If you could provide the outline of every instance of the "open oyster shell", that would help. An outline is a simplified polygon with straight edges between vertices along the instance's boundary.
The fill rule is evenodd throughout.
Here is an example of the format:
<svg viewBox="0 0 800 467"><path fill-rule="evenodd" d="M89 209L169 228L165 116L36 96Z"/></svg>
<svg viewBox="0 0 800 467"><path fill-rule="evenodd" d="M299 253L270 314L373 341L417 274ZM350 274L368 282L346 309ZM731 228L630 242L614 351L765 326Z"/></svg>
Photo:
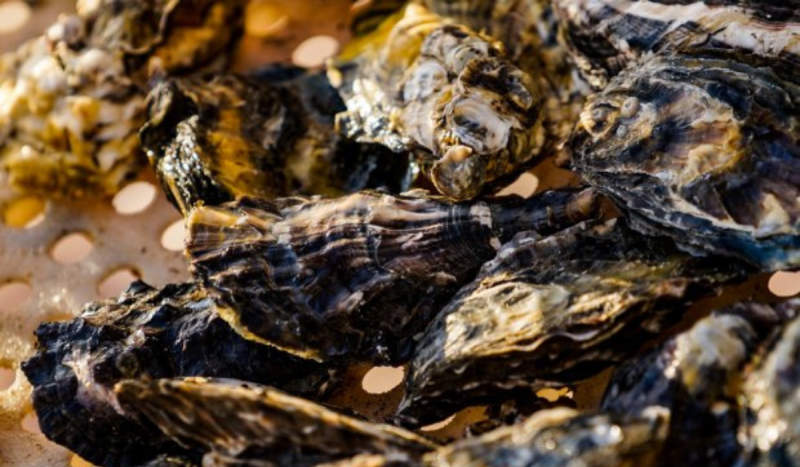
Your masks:
<svg viewBox="0 0 800 467"><path fill-rule="evenodd" d="M724 466L735 465L742 453L737 433L741 422L737 405L745 366L756 358L760 350L800 309L800 302L770 306L753 303L741 303L719 311L695 324L692 328L669 340L656 349L625 363L615 370L600 410L622 415L656 405L668 410L670 414L669 432L660 461L662 465L707 466Z"/></svg>
<svg viewBox="0 0 800 467"><path fill-rule="evenodd" d="M234 75L218 75L209 80L198 78L174 78L158 84L148 97L148 120L140 132L143 145L170 199L185 215L197 203L214 205L243 196L268 198L309 193L335 195L367 188L384 188L397 193L408 189L413 176L408 159L377 144L357 143L338 138L333 126L335 114L344 110L344 104L323 75L306 73L298 69L278 68L249 77Z"/></svg>
<svg viewBox="0 0 800 467"><path fill-rule="evenodd" d="M741 267L726 260L705 262L677 252L670 240L642 237L630 230L619 219L595 226L579 225L542 239L536 234L523 233L504 246L493 260L486 263L473 282L463 287L426 329L417 347L408 373L406 395L398 410L398 421L409 426L420 426L440 420L464 407L496 402L518 387L562 385L580 381L631 355L666 327L680 318L694 299L714 292L715 287L743 275Z"/></svg>
<svg viewBox="0 0 800 467"><path fill-rule="evenodd" d="M223 381L200 378L181 379L147 382L132 380L119 383L115 389L124 411L147 417L165 433L184 445L193 447L206 453L205 465L273 465L310 466L363 454L385 454L396 453L417 457L437 447L433 442L397 427L364 421L343 415L317 404L291 396L274 389L234 380Z"/></svg>
<svg viewBox="0 0 800 467"><path fill-rule="evenodd" d="M156 378L198 375L239 378L282 387L292 392L315 397L330 380L329 368L241 338L213 310L213 303L196 284L169 285L158 291L138 281L118 299L89 304L75 321L42 324L37 331L37 353L22 366L34 388L33 401L43 433L50 439L69 448L84 458L100 466L137 466L164 454L199 458L197 453L188 452L160 434L154 426L130 418L123 413L113 391L114 384L126 378Z"/></svg>
<svg viewBox="0 0 800 467"><path fill-rule="evenodd" d="M604 91L590 97L571 140L574 167L592 184L611 197L634 220L633 225L638 230L671 236L681 248L694 253L715 253L738 257L769 271L800 267L800 76L794 63L776 58L765 60L743 53L714 51L658 56L617 76Z"/></svg>
<svg viewBox="0 0 800 467"><path fill-rule="evenodd" d="M400 13L387 19L378 29L353 41L330 70L331 82L336 84L345 101L348 111L337 116L337 124L344 135L362 141L379 142L396 151L414 150L424 172L443 195L456 199L469 199L478 195L486 183L516 172L532 163L544 143L544 133L541 122L542 95L533 79L506 59L500 45L488 37L433 14L419 5L410 5Z"/></svg>
<svg viewBox="0 0 800 467"><path fill-rule="evenodd" d="M18 189L53 197L101 196L111 194L137 173L143 162L136 133L143 122L144 99L151 70L158 69L162 73L181 73L199 69L221 58L238 35L244 1L184 0L158 1L103 1L81 2L76 15L63 16L42 36L25 44L18 50L0 57L0 166L9 174L9 182Z"/></svg>
<svg viewBox="0 0 800 467"><path fill-rule="evenodd" d="M198 207L188 216L186 245L193 273L213 297L222 316L244 336L310 358L322 360L359 360L397 364L408 359L415 335L421 331L438 308L518 231L551 233L596 215L596 196L588 189L545 192L527 200L515 198L488 202L452 203L442 198L395 196L374 192L361 192L340 198L287 198L272 202L246 199L216 207Z"/></svg>
<svg viewBox="0 0 800 467"><path fill-rule="evenodd" d="M758 0L735 0L716 2L691 0L554 0L553 5L562 23L564 40L569 48L578 69L596 90L601 90L608 84L609 80L632 62L656 52L673 52L681 49L704 48L737 49L743 53L771 57L800 56L800 4L795 0L780 1Z"/></svg>

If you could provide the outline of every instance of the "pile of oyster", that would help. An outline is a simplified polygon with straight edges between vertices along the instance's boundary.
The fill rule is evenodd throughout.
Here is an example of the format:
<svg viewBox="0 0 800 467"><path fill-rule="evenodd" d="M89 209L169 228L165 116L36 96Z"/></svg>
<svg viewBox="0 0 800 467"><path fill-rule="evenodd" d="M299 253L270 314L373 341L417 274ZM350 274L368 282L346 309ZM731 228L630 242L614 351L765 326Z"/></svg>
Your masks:
<svg viewBox="0 0 800 467"><path fill-rule="evenodd" d="M194 280L157 289L137 281L117 299L88 304L74 321L41 324L36 354L24 364L44 435L98 466L450 466L800 466L800 300L730 301L715 308L709 298L758 274L800 268L800 2L760 0L377 0L354 11L351 40L322 71L272 63L246 75L227 72L227 59L241 32L245 0L78 0L76 14L62 17L40 37L0 59L0 165L17 191L74 199L112 195L149 162L186 225L185 251ZM332 397L353 365L407 365L402 401L392 415L378 420L339 406ZM544 190L529 198L497 195L509 182L546 160L575 173L573 186ZM485 416L454 441L433 437L420 429L474 406L485 406ZM579 388L597 384L605 394L587 407L567 397L544 399L542 388Z"/></svg>

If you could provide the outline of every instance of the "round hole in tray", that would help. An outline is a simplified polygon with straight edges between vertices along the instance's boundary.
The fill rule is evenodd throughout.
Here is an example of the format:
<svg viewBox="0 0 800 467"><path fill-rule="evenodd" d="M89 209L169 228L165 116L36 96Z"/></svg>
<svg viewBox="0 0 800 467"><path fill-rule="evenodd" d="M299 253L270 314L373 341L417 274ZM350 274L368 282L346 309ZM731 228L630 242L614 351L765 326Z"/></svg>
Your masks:
<svg viewBox="0 0 800 467"><path fill-rule="evenodd" d="M24 431L31 433L42 433L35 413L31 412L24 417L21 422L21 426Z"/></svg>
<svg viewBox="0 0 800 467"><path fill-rule="evenodd" d="M61 264L73 264L81 261L86 258L93 249L94 245L90 237L86 234L82 232L73 232L65 235L58 239L53 245L50 250L51 257L57 262Z"/></svg>
<svg viewBox="0 0 800 467"><path fill-rule="evenodd" d="M170 224L163 232L161 238L161 243L164 248L171 251L179 251L183 249L184 245L184 236L185 232L184 225L184 221L181 219Z"/></svg>
<svg viewBox="0 0 800 467"><path fill-rule="evenodd" d="M515 194L525 198L531 197L536 191L538 184L538 178L533 173L525 172L518 177L514 182L507 186L497 193L498 196L505 196Z"/></svg>
<svg viewBox="0 0 800 467"><path fill-rule="evenodd" d="M421 428L420 431L427 432L432 432L440 430L446 427L452 423L456 416L456 414L454 414L449 417L439 422L434 423Z"/></svg>
<svg viewBox="0 0 800 467"><path fill-rule="evenodd" d="M17 309L21 305L32 295L32 289L26 282L18 280L12 280L4 283L0 283L0 311L9 311Z"/></svg>
<svg viewBox="0 0 800 467"><path fill-rule="evenodd" d="M785 272L781 271L772 275L769 281L769 290L775 295L781 297L789 297L800 293L800 272Z"/></svg>
<svg viewBox="0 0 800 467"><path fill-rule="evenodd" d="M137 181L126 186L116 194L112 201L113 206L118 213L124 215L131 215L140 213L146 210L152 204L156 197L157 191L154 185L145 181Z"/></svg>
<svg viewBox="0 0 800 467"><path fill-rule="evenodd" d="M403 380L405 372L402 367L397 367L379 366L371 369L366 373L362 381L362 387L367 393L374 394L383 394L392 390L401 384Z"/></svg>
<svg viewBox="0 0 800 467"><path fill-rule="evenodd" d="M19 30L27 23L31 16L31 8L26 2L22 1L13 0L11 1L0 2L0 35L13 33Z"/></svg>
<svg viewBox="0 0 800 467"><path fill-rule="evenodd" d="M115 270L111 272L102 279L98 285L98 293L105 298L116 297L126 290L131 283L140 278L140 274L132 268L124 267Z"/></svg>
<svg viewBox="0 0 800 467"><path fill-rule="evenodd" d="M327 59L334 55L338 51L339 43L335 38L328 36L314 36L303 41L294 51L292 55L292 62L296 65L308 68L313 68L323 65Z"/></svg>
<svg viewBox="0 0 800 467"><path fill-rule="evenodd" d="M10 388L14 383L16 379L16 371L9 367L0 365L0 391L4 391Z"/></svg>
<svg viewBox="0 0 800 467"><path fill-rule="evenodd" d="M43 198L32 195L27 195L16 198L7 203L3 209L3 223L11 227L18 228L31 228L41 223L44 219L45 215L46 203Z"/></svg>

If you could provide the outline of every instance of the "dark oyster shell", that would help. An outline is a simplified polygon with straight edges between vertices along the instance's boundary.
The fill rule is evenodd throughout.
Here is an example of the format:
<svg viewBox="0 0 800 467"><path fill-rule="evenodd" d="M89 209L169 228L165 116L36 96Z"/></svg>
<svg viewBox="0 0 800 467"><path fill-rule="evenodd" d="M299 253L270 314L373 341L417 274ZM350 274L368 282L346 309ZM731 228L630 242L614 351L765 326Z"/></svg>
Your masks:
<svg viewBox="0 0 800 467"><path fill-rule="evenodd" d="M172 1L102 0L94 2L80 2L78 14L61 17L44 35L25 44L18 50L0 57L0 87L3 97L0 109L0 165L9 175L9 181L15 188L54 197L102 196L112 194L138 171L143 162L136 133L143 122L144 96L148 78L153 68L163 73L178 73L196 70L223 56L240 32L243 0L176 0Z"/></svg>
<svg viewBox="0 0 800 467"><path fill-rule="evenodd" d="M162 455L185 455L198 457L197 453L189 453L161 435L154 426L124 417L113 393L114 383L127 378L152 378L201 375L240 378L283 387L293 392L310 396L316 395L330 379L329 370L325 367L243 339L215 314L211 300L194 284L169 285L158 291L138 281L117 300L88 304L80 317L73 321L42 324L36 332L38 339L37 354L23 364L23 370L34 387L33 400L42 431L50 439L69 448L94 464L105 466L136 466Z"/></svg>
<svg viewBox="0 0 800 467"><path fill-rule="evenodd" d="M384 188L396 192L408 189L412 179L410 161L377 144L361 144L340 139L333 128L335 114L346 108L323 74L306 74L290 68L279 68L260 73L258 77L219 75L210 80L195 78L170 79L157 85L148 98L148 121L140 132L142 143L170 199L185 214L197 203L215 205L243 196L270 198L306 193L335 195L367 188Z"/></svg>
<svg viewBox="0 0 800 467"><path fill-rule="evenodd" d="M543 145L544 135L540 117L541 96L534 80L504 57L500 46L487 37L437 16L419 5L409 5L403 14L391 17L373 33L356 39L345 51L336 67L330 70L331 82L336 84L345 101L348 111L337 116L337 124L344 135L361 141L379 142L396 151L414 150L424 171L441 193L455 199L469 199L478 195L486 183L521 170L531 164Z"/></svg>
<svg viewBox="0 0 800 467"><path fill-rule="evenodd" d="M656 464L665 435L668 419L657 407L642 413L625 416L582 414L571 409L561 408L539 412L520 424L495 430L480 437L460 441L425 456L426 465L434 467L526 467L579 465L587 467L650 466Z"/></svg>
<svg viewBox="0 0 800 467"><path fill-rule="evenodd" d="M523 233L504 246L493 260L485 264L474 281L462 289L426 329L417 347L408 373L406 395L398 411L399 422L417 427L439 420L464 407L497 402L508 390L535 385L563 385L580 381L629 356L668 325L679 319L694 299L712 293L716 286L741 275L743 270L728 261L701 261L676 252L670 240L640 237L618 220L592 227L580 225L543 239L534 234Z"/></svg>
<svg viewBox="0 0 800 467"><path fill-rule="evenodd" d="M745 404L744 423L740 432L745 442L747 462L751 465L762 467L791 467L800 466L800 399L797 394L800 389L800 375L798 361L800 361L800 318L795 318L783 331L772 349L759 362L754 371L748 376L743 389ZM793 300L784 306L791 309L794 315L800 314L800 300Z"/></svg>
<svg viewBox="0 0 800 467"><path fill-rule="evenodd" d="M493 257L500 246L519 230L551 233L596 215L596 198L590 190L567 190L542 193L528 200L514 199L456 204L440 198L393 196L376 192L362 192L336 199L302 198L279 199L274 202L247 199L217 207L198 207L188 216L187 252L192 261L192 270L215 299L220 313L243 335L313 359L353 359L396 364L408 359L413 336L422 330L431 316L462 284L470 280L481 264Z"/></svg>
<svg viewBox="0 0 800 467"><path fill-rule="evenodd" d="M590 98L571 141L574 166L588 181L613 198L633 218L635 229L671 236L681 248L694 253L711 252L738 257L769 271L800 266L800 77L796 66L776 58L765 62L753 56L730 52L706 52L657 57L616 77L604 91Z"/></svg>
<svg viewBox="0 0 800 467"><path fill-rule="evenodd" d="M563 36L578 69L596 90L604 89L610 79L632 62L655 52L697 48L739 49L745 53L773 57L800 56L800 2L795 0L579 0L553 0L554 7L562 22L564 32Z"/></svg>
<svg viewBox="0 0 800 467"><path fill-rule="evenodd" d="M796 314L796 310L785 305L772 307L753 303L742 303L717 312L695 324L691 329L669 340L658 348L619 367L615 371L600 410L623 415L657 404L670 412L670 427L664 450L660 458L660 465L703 466L734 466L741 455L741 447L737 439L739 420L737 403L744 367L782 324Z"/></svg>
<svg viewBox="0 0 800 467"><path fill-rule="evenodd" d="M145 415L168 435L183 444L206 452L206 463L214 465L209 459L226 464L254 465L261 460L275 465L310 466L367 453L383 454L398 453L417 457L437 447L434 443L398 427L367 422L343 415L311 402L291 396L271 388L229 380L207 380L203 378L189 378L184 380L160 380L149 382L131 380L117 384L116 394L125 412Z"/></svg>

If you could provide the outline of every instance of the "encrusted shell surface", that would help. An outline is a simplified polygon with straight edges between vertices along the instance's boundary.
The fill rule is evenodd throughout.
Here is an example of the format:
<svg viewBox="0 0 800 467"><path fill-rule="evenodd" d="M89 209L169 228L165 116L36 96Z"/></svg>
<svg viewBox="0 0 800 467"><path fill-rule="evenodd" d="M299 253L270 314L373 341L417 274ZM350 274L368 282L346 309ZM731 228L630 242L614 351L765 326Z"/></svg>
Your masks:
<svg viewBox="0 0 800 467"><path fill-rule="evenodd" d="M189 378L182 380L158 380L150 382L131 380L117 384L116 393L125 411L146 416L165 433L183 444L197 448L206 453L204 465L270 465L310 466L363 454L405 454L415 458L437 447L435 443L395 426L371 423L343 415L315 403L288 395L272 388L231 380L224 381L201 378Z"/></svg>
<svg viewBox="0 0 800 467"><path fill-rule="evenodd" d="M330 71L331 81L337 83L348 110L337 117L337 124L344 135L363 141L379 142L397 151L414 150L424 171L442 194L455 199L468 199L477 196L488 182L519 171L533 162L544 142L544 133L541 122L541 95L534 80L506 59L499 45L490 38L435 15L419 5L410 5L403 12L388 19L375 31L354 41Z"/></svg>
<svg viewBox="0 0 800 467"><path fill-rule="evenodd" d="M199 457L197 453L188 452L160 434L152 425L140 422L124 415L113 392L114 383L129 378L152 378L199 375L243 378L251 381L272 384L313 398L330 379L329 368L243 339L215 314L211 300L194 284L169 285L158 291L139 281L118 299L89 304L75 321L42 324L37 331L37 353L22 366L34 387L33 400L42 431L50 439L69 448L91 462L101 466L137 466L164 454Z"/></svg>
<svg viewBox="0 0 800 467"><path fill-rule="evenodd" d="M125 182L135 175L143 162L136 133L142 122L147 81L151 69L156 68L166 73L180 73L197 69L222 57L238 34L243 1L105 1L83 5L76 15L62 16L44 35L25 44L20 49L0 57L0 164L14 187L52 197L102 196L112 194Z"/></svg>
<svg viewBox="0 0 800 467"><path fill-rule="evenodd" d="M148 120L140 132L144 148L170 198L185 214L197 203L215 205L244 196L269 198L309 193L334 195L366 188L383 188L397 192L407 189L412 179L412 172L408 159L377 144L356 143L339 138L333 127L334 114L345 109L344 105L323 74L309 74L290 68L261 71L256 76L218 75L210 80L199 78L174 78L158 84L148 97Z"/></svg>
<svg viewBox="0 0 800 467"><path fill-rule="evenodd" d="M495 259L485 264L474 281L462 288L425 330L410 366L405 397L398 410L400 422L414 427L440 420L462 408L500 400L515 388L548 385L562 385L584 380L634 353L645 343L682 316L691 302L700 296L712 294L716 286L742 275L740 267L726 260L704 262L677 252L670 240L641 237L617 220L595 226L578 225L543 239L527 233L520 234L502 248Z"/></svg>
<svg viewBox="0 0 800 467"><path fill-rule="evenodd" d="M767 271L800 267L800 78L796 64L776 58L765 60L744 53L715 51L658 56L617 76L604 91L590 97L571 140L574 167L594 186L612 197L634 220L633 226L641 231L670 235L681 248L696 253L712 252L742 258Z"/></svg>
<svg viewBox="0 0 800 467"><path fill-rule="evenodd" d="M654 52L673 52L681 49L698 48L738 49L745 53L771 57L800 57L800 3L796 0L777 1L765 0L728 0L720 1L698 0L555 0L553 4L563 26L563 36L578 69L597 91L603 89L611 78L633 62Z"/></svg>
<svg viewBox="0 0 800 467"><path fill-rule="evenodd" d="M187 252L192 262L192 271L215 300L222 315L243 335L306 357L324 360L350 359L394 363L407 360L415 338L438 308L518 231L551 233L596 215L596 198L591 190L568 190L544 192L527 200L516 198L486 202L453 203L441 198L403 196L394 196L377 192L362 192L339 198L287 198L272 202L245 199L218 207L198 207L188 218Z"/></svg>
<svg viewBox="0 0 800 467"><path fill-rule="evenodd" d="M620 416L601 414L583 414L572 409L558 408L539 412L518 425L498 429L476 438L464 440L438 450L425 456L426 466L435 467L512 467L567 466L613 467L632 465L643 467L656 465L667 430L668 416L654 406L650 411Z"/></svg>
<svg viewBox="0 0 800 467"><path fill-rule="evenodd" d="M657 405L670 412L669 434L661 458L662 465L711 466L733 466L741 456L741 446L736 434L741 422L737 405L743 372L747 364L755 359L759 351L782 326L797 313L800 302L770 306L753 303L741 303L719 311L695 324L692 328L669 340L656 349L625 363L615 370L600 409L621 415Z"/></svg>

